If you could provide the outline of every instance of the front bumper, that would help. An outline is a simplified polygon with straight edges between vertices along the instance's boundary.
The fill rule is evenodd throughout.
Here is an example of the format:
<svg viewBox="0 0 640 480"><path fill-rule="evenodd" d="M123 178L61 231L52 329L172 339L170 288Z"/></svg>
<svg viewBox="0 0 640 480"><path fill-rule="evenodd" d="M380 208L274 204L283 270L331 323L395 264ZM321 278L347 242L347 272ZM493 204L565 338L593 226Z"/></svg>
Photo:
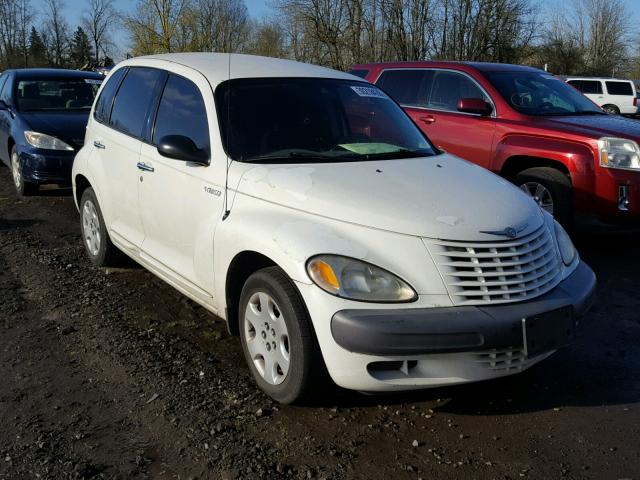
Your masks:
<svg viewBox="0 0 640 480"><path fill-rule="evenodd" d="M71 172L76 151L51 151L32 148L19 148L18 152L22 168L23 177L25 181L40 184L54 184L71 185Z"/></svg>
<svg viewBox="0 0 640 480"><path fill-rule="evenodd" d="M336 309L329 316L330 322L321 322L313 312L315 306L322 307L315 301L310 309L327 369L336 383L345 388L366 391L386 391L418 389L486 380L521 372L547 357L567 341L542 351L527 352L523 334L523 318L533 318L560 309L571 310L574 321L571 336L575 333L580 319L592 303L596 282L595 273L582 261L575 271L553 290L531 301L497 306L469 307L351 309ZM542 321L537 327L544 330L546 325ZM309 293L306 299L311 300L313 295Z"/></svg>
<svg viewBox="0 0 640 480"><path fill-rule="evenodd" d="M571 306L576 325L591 304L596 282L595 273L582 261L573 273L553 290L529 302L493 306L384 310L343 310L336 313L331 320L331 330L336 343L346 350L367 355L413 355L461 352L508 348L523 343L523 320Z"/></svg>

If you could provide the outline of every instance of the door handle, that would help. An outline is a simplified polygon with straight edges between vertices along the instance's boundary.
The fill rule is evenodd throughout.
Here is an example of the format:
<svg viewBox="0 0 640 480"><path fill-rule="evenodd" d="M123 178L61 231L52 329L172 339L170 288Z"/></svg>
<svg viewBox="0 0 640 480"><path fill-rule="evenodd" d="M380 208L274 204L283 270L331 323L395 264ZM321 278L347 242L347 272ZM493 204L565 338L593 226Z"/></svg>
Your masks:
<svg viewBox="0 0 640 480"><path fill-rule="evenodd" d="M104 144L103 144L98 140L94 140L93 144L94 146L95 147L99 149L104 149L106 148Z"/></svg>
<svg viewBox="0 0 640 480"><path fill-rule="evenodd" d="M426 115L428 116L423 116L419 118L420 121L426 124L431 124L435 123L436 120L435 117L434 117L430 115Z"/></svg>
<svg viewBox="0 0 640 480"><path fill-rule="evenodd" d="M143 162L138 162L137 164L137 168L143 171L152 172L154 172L154 168L151 166Z"/></svg>

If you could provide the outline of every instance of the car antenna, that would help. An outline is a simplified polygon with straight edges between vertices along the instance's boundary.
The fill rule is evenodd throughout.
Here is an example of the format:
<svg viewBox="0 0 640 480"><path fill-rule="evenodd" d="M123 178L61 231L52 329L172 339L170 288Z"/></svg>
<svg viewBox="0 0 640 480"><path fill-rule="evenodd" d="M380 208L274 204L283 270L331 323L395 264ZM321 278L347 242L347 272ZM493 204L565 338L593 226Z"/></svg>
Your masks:
<svg viewBox="0 0 640 480"><path fill-rule="evenodd" d="M225 143L227 147L227 152L229 147L230 114L231 90L231 51L228 54L228 88L227 92L228 96L227 105L227 119L225 133ZM228 181L230 165L232 160L228 153L226 155L226 166L225 177L224 198L223 203L224 209L224 213L222 217L223 221L227 219L230 214L230 210L228 204Z"/></svg>

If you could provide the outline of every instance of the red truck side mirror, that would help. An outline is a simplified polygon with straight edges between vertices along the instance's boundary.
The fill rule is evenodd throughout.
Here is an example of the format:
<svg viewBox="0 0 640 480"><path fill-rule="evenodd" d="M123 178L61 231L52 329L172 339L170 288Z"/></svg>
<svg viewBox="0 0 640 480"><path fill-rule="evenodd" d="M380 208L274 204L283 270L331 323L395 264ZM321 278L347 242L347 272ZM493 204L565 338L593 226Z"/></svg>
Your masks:
<svg viewBox="0 0 640 480"><path fill-rule="evenodd" d="M489 116L493 112L493 108L491 104L482 99L478 98L461 98L458 103L458 111L465 113L477 114L483 116Z"/></svg>

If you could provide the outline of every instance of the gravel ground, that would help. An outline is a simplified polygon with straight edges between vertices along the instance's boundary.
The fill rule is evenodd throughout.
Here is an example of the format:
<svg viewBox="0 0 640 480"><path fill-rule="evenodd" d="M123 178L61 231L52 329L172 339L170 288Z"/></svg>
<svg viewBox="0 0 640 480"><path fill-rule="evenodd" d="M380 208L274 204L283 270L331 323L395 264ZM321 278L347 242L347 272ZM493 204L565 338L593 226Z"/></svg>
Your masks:
<svg viewBox="0 0 640 480"><path fill-rule="evenodd" d="M228 336L223 323L138 266L114 270L95 270L88 264L80 241L78 216L68 190L46 189L41 196L20 200L14 194L8 169L0 167L0 479L163 478L195 479L276 478L392 478L396 479L466 478L489 479L551 478L640 479L640 235L577 235L576 244L599 276L599 295L578 341L525 373L498 381L398 395L368 396L335 388L311 407L277 406L255 388L244 362L238 339Z"/></svg>

